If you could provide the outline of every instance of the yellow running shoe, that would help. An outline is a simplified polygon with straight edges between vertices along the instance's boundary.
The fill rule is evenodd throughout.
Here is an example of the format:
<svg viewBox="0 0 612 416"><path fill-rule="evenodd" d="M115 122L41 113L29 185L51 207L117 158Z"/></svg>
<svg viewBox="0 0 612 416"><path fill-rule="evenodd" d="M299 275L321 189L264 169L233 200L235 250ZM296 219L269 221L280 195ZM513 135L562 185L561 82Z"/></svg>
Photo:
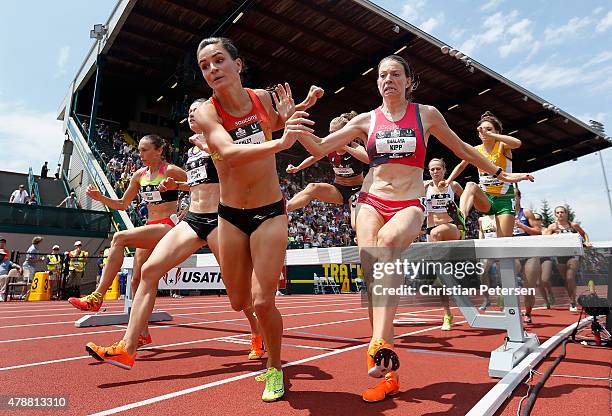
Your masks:
<svg viewBox="0 0 612 416"><path fill-rule="evenodd" d="M368 374L373 377L379 378L384 376L388 372L397 370L400 365L399 358L394 351L392 346L382 339L378 339L371 344L367 352L367 362Z"/></svg>
<svg viewBox="0 0 612 416"><path fill-rule="evenodd" d="M446 315L445 313L443 320L443 324L441 328L441 330L446 331L450 331L453 323L453 315Z"/></svg>
<svg viewBox="0 0 612 416"><path fill-rule="evenodd" d="M251 335L251 350L248 357L249 360L256 360L262 358L265 353L264 347L263 340L262 336Z"/></svg>
<svg viewBox="0 0 612 416"><path fill-rule="evenodd" d="M129 355L125 348L125 340L121 340L108 347L99 346L91 342L86 345L86 351L96 360L114 365L124 369L131 369L135 361L136 353Z"/></svg>
<svg viewBox="0 0 612 416"><path fill-rule="evenodd" d="M375 386L368 389L362 393L362 399L367 402L378 402L384 400L388 396L396 395L399 391L400 386L399 383L399 376L394 370L385 374L384 379Z"/></svg>
<svg viewBox="0 0 612 416"><path fill-rule="evenodd" d="M271 402L279 400L283 397L285 392L284 387L283 374L282 370L277 369L273 367L269 367L266 372L257 376L256 379L258 381L265 381L266 385L264 391L262 395L262 400L266 402Z"/></svg>

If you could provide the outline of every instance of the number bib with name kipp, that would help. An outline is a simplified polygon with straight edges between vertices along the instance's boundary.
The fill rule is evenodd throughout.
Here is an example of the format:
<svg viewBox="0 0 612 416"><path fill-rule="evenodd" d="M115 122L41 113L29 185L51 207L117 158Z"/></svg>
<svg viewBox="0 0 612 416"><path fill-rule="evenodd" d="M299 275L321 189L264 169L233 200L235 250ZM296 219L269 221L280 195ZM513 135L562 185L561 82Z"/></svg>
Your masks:
<svg viewBox="0 0 612 416"><path fill-rule="evenodd" d="M390 158L399 158L413 155L416 149L416 136L414 130L409 128L399 128L391 130L385 130L377 132L375 137L376 151L379 155L386 154Z"/></svg>

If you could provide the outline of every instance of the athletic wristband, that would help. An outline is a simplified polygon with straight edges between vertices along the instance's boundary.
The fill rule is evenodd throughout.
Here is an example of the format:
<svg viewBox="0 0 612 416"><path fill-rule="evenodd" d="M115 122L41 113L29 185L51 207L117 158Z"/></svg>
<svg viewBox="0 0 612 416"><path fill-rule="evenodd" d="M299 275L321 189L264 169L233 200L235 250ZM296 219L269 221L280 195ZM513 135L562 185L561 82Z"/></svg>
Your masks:
<svg viewBox="0 0 612 416"><path fill-rule="evenodd" d="M502 172L503 170L500 166L499 168L494 175L495 179L496 177L497 179Z"/></svg>

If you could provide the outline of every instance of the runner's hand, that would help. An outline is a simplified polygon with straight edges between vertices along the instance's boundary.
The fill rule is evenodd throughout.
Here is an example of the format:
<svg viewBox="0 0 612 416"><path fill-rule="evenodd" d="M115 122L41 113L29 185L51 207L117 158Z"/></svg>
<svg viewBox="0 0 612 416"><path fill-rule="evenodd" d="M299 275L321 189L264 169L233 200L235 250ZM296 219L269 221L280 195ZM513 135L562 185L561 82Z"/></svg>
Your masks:
<svg viewBox="0 0 612 416"><path fill-rule="evenodd" d="M306 108L309 108L313 106L316 102L319 99L324 96L324 92L323 88L313 85L312 85L308 93L306 103Z"/></svg>
<svg viewBox="0 0 612 416"><path fill-rule="evenodd" d="M87 187L86 192L87 196L94 200L99 201L101 200L102 196L101 192L92 184L91 184Z"/></svg>
<svg viewBox="0 0 612 416"><path fill-rule="evenodd" d="M176 182L173 177L168 177L161 181L161 182L158 186L158 190L161 192L165 192L171 190L175 190L178 188L178 184Z"/></svg>
<svg viewBox="0 0 612 416"><path fill-rule="evenodd" d="M534 182L534 178L531 174L521 173L508 173L504 171L502 171L498 178L500 181L504 182L515 183L528 180L528 181L533 182Z"/></svg>
<svg viewBox="0 0 612 416"><path fill-rule="evenodd" d="M313 121L308 119L308 113L301 111L297 111L292 114L286 122L283 135L280 140L281 144L283 150L290 148L299 137L311 137L314 130L306 125L314 125Z"/></svg>
<svg viewBox="0 0 612 416"><path fill-rule="evenodd" d="M194 134L189 138L189 142L200 149L208 153L210 153L205 136L202 134Z"/></svg>
<svg viewBox="0 0 612 416"><path fill-rule="evenodd" d="M278 84L275 89L275 94L272 94L275 104L276 109L282 121L285 122L295 113L295 104L292 95L291 89L288 83L285 83L285 85Z"/></svg>

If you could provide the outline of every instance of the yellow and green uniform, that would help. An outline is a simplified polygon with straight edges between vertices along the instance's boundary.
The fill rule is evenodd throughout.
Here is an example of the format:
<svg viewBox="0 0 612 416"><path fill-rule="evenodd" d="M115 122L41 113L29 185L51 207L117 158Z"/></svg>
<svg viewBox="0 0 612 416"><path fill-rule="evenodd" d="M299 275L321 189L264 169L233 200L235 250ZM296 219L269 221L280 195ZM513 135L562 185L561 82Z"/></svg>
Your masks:
<svg viewBox="0 0 612 416"><path fill-rule="evenodd" d="M110 251L109 247L103 250L103 260L102 264L104 268L106 266L108 262L108 258Z"/></svg>
<svg viewBox="0 0 612 416"><path fill-rule="evenodd" d="M482 212L482 214L489 215L499 215L506 214L515 215L514 185L501 181L493 175L479 169L479 186L485 193L491 205L489 212ZM512 160L505 155L502 150L502 141L496 141L492 150L488 155L485 151L484 145L478 145L476 148L485 158L495 165L502 168L506 173L512 173Z"/></svg>

